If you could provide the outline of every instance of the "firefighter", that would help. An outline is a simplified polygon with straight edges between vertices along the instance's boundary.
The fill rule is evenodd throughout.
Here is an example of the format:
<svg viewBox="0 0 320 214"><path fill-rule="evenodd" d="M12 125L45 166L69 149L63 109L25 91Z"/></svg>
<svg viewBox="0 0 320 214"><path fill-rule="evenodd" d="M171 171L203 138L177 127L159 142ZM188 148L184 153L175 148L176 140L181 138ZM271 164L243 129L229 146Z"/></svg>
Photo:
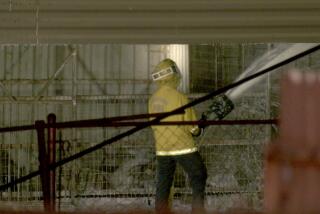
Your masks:
<svg viewBox="0 0 320 214"><path fill-rule="evenodd" d="M170 189L173 184L174 174L177 164L181 165L188 177L192 190L192 209L193 213L203 213L204 209L204 205L205 187L207 175L207 171L203 161L197 149L194 137L201 135L201 129L197 126L176 125L174 126L152 126L155 140L157 173L156 176L156 186L155 207L157 213L164 213L169 212L169 205L168 201L170 193ZM188 103L188 97L177 89L180 83L181 78L181 74L175 62L170 59L164 59L157 65L152 73L152 80L157 84L157 89L150 98L148 103L149 113L158 113L171 111L180 107ZM197 119L193 108L187 108L184 114L173 115L163 119L162 121L193 121Z"/></svg>

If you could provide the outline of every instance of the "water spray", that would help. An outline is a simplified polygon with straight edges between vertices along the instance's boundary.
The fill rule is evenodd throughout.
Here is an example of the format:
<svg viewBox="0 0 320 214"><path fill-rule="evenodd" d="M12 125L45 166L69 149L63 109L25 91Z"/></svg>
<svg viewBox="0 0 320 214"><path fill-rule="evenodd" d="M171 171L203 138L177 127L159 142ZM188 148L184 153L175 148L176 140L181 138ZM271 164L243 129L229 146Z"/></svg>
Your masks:
<svg viewBox="0 0 320 214"><path fill-rule="evenodd" d="M318 43L298 43L296 44L280 44L276 45L273 49L267 51L267 52L257 59L247 68L246 67L245 71L235 80L238 81L252 75L257 73L262 70L269 68L277 64L293 57L294 56L306 51L319 45ZM226 92L226 96L228 96L230 100L234 101L240 97L245 92L253 86L267 77L264 75L257 78L251 80L244 84L239 85L239 86L229 90Z"/></svg>
<svg viewBox="0 0 320 214"><path fill-rule="evenodd" d="M318 43L299 43L295 44L281 44L277 45L266 53L257 59L237 78L235 82L240 81L248 77L258 73L263 70L270 68L295 56L313 48L319 45ZM211 99L209 107L206 111L202 113L201 118L203 120L221 120L229 114L234 108L234 102L245 92L253 86L264 79L267 75L263 75L253 79L227 91L226 93L216 96ZM272 69L275 70L276 68Z"/></svg>

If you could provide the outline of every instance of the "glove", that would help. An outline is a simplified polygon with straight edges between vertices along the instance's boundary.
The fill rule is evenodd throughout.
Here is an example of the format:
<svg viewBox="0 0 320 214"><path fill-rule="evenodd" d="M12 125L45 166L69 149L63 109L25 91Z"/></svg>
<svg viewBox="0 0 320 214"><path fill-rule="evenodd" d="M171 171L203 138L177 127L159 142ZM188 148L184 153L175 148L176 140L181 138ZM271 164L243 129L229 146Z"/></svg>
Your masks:
<svg viewBox="0 0 320 214"><path fill-rule="evenodd" d="M193 128L191 131L192 136L194 137L198 137L202 135L204 133L205 125L204 125L200 123L198 126L198 127ZM202 114L201 119L200 118L199 122L204 121L206 121L206 118L204 114Z"/></svg>

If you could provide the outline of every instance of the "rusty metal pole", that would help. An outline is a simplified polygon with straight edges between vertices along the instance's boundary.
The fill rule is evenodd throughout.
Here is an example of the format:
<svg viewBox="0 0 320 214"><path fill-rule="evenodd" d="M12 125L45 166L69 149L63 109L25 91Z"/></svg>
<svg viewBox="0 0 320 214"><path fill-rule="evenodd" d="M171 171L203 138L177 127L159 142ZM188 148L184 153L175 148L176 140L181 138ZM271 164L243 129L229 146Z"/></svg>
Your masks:
<svg viewBox="0 0 320 214"><path fill-rule="evenodd" d="M52 114L49 114L47 118L47 122L49 126L47 134L47 144L48 152L47 150L48 161L48 165L53 164L56 162L56 128L54 127L50 127L50 125L54 125L56 122L56 115L51 113ZM56 189L55 169L51 169L49 172L49 187L50 193L49 191L50 199L50 212L55 212Z"/></svg>
<svg viewBox="0 0 320 214"><path fill-rule="evenodd" d="M38 145L38 150L39 154L38 155L39 163L39 167L41 180L43 195L44 207L45 211L49 211L50 210L49 203L50 205L49 185L48 175L49 169L48 169L46 153L45 136L45 123L42 119L41 121L37 121L35 122L35 126L37 131Z"/></svg>

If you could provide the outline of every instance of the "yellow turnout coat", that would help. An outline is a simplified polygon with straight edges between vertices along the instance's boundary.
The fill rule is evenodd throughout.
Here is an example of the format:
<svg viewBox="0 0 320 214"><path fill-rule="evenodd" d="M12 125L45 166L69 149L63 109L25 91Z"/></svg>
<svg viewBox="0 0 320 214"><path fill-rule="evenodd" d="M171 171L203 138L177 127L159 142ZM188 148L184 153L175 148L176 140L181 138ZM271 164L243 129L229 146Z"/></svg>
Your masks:
<svg viewBox="0 0 320 214"><path fill-rule="evenodd" d="M197 147L193 138L191 132L198 128L194 126L178 125L172 126L152 126L156 143L156 155L179 155L191 153L197 151ZM182 93L177 90L173 87L167 85L163 85L150 97L148 105L149 113L158 113L171 111L188 103L188 98ZM195 112L193 108L187 108L184 114L180 114L171 116L163 119L162 121L187 121L196 120L196 116Z"/></svg>

